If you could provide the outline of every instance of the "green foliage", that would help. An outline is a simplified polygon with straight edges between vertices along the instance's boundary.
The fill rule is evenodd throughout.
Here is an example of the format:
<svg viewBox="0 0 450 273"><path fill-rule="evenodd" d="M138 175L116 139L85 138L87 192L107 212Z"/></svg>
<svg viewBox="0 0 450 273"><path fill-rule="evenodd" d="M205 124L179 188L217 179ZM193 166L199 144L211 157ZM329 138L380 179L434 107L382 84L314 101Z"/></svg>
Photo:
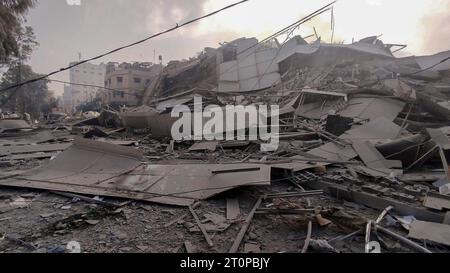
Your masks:
<svg viewBox="0 0 450 273"><path fill-rule="evenodd" d="M42 112L44 114L51 111L51 108L56 107L56 101L51 92L49 92L47 85L48 81L43 80L22 86L22 87L9 90L0 94L0 107L6 109L13 110L21 113L28 112L33 118L38 118ZM33 71L31 67L27 65L16 65L10 66L10 68L3 75L0 84L0 88L5 88L17 82L19 78L24 81L41 76Z"/></svg>
<svg viewBox="0 0 450 273"><path fill-rule="evenodd" d="M2 66L9 65L15 59L19 59L26 60L37 43L34 36L32 28L23 26L24 20L24 16L30 8L34 6L36 2L35 0L0 0L0 65Z"/></svg>

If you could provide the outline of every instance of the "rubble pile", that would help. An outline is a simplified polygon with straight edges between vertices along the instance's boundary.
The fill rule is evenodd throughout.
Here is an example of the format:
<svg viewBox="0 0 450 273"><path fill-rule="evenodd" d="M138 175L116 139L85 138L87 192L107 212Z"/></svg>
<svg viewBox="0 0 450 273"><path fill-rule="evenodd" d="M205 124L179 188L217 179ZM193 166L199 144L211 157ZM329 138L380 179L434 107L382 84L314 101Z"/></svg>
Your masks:
<svg viewBox="0 0 450 273"><path fill-rule="evenodd" d="M83 251L128 252L332 252L449 252L450 248L450 95L450 51L431 56L395 58L391 50L395 45L387 45L373 36L349 45L308 42L297 36L282 44L276 41L260 43L254 38L243 38L224 44L219 49L207 49L195 59L169 63L156 81L148 86L139 105L118 110L107 109L76 119L59 114L46 124L32 125L21 119L0 119L0 230L4 235L0 243L0 251L57 252L68 241L79 240ZM264 140L215 140L173 139L172 129L178 118L171 115L173 109L181 105L188 112L207 111L208 104L223 109L228 106L279 105L279 113L269 120L279 119L279 145L275 151L263 150ZM247 123L243 131L251 131L252 125Z"/></svg>

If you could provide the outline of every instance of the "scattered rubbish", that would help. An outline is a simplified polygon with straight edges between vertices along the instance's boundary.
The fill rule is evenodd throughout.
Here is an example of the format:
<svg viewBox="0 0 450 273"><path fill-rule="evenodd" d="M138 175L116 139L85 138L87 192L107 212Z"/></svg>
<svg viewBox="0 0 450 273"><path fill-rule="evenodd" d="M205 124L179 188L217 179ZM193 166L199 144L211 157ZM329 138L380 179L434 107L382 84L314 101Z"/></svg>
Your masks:
<svg viewBox="0 0 450 273"><path fill-rule="evenodd" d="M44 214L40 214L40 217L45 218L43 219L50 218L56 215L56 213L46 213Z"/></svg>
<svg viewBox="0 0 450 273"><path fill-rule="evenodd" d="M349 44L324 42L316 32L313 43L306 37L291 35L282 43L277 39L241 38L223 43L216 48L206 48L195 57L165 64L139 63L108 63L108 68L114 77L108 77L105 82L133 82L140 87L138 96L128 96L138 89L124 86L98 93L102 109L66 114L60 109L52 109L46 120L41 118L36 123L27 113L22 119L15 113L0 116L0 191L0 214L6 214L0 221L17 231L12 220L21 212L28 222L28 213L35 213L41 224L52 225L23 238L3 237L32 251L39 251L26 241L50 234L56 236L71 234L71 229L80 228L95 230L105 223L110 235L100 234L96 248L106 252L161 251L158 245L146 246L146 240L130 241L129 231L117 229L110 221L124 227L143 227L139 232L143 239L152 234L172 244L164 251L195 253L201 249L198 242L186 237L202 234L211 251L225 242L234 241L228 252L259 253L263 250L340 253L345 251L377 253L400 249L391 245L392 240L418 253L443 252L441 245L449 246L450 202L450 96L448 51L429 56L396 58L394 48L403 49L405 45L384 44L376 35ZM241 116L237 113L227 124L235 127L217 128L215 136L199 134L197 128L222 118L210 109L223 110L230 106L262 109L266 105L278 105L279 114L256 113L257 124L250 122L251 113ZM291 236L296 249L275 249L270 240L300 227L302 237ZM174 109L183 114L203 114L182 124L187 133L183 140L172 135L173 125L181 120L171 114ZM257 128L257 134L271 127L278 129L273 152L262 149L269 141L249 138ZM57 246L50 251L81 253L80 243L72 240L65 249ZM136 72L136 77L115 77L119 69ZM276 236L267 235L259 230L280 230ZM111 246L111 240L129 243ZM434 243L423 246L418 243L424 240ZM68 218L52 224L61 215ZM239 132L245 132L245 138L237 138ZM294 25L285 31L292 31L300 25ZM283 224L292 228L277 228Z"/></svg>
<svg viewBox="0 0 450 273"><path fill-rule="evenodd" d="M32 202L32 200L27 199L20 197L18 197L13 200L13 201L9 203L10 206L14 208L20 208L18 209L24 208L28 208Z"/></svg>
<svg viewBox="0 0 450 273"><path fill-rule="evenodd" d="M212 141L208 142L200 142L196 143L189 148L189 151L215 151L220 142L217 141Z"/></svg>
<svg viewBox="0 0 450 273"><path fill-rule="evenodd" d="M416 220L417 219L413 216L404 216L402 217L398 216L394 216L394 217L402 226L404 228L407 230L411 230L410 229L412 222Z"/></svg>
<svg viewBox="0 0 450 273"><path fill-rule="evenodd" d="M96 225L101 221L97 220L85 220L85 222L91 225Z"/></svg>
<svg viewBox="0 0 450 273"><path fill-rule="evenodd" d="M185 241L184 244L185 248L187 253L196 253L196 249L192 243L188 241Z"/></svg>
<svg viewBox="0 0 450 273"><path fill-rule="evenodd" d="M81 253L81 244L79 242L75 241L71 241L67 243L66 248L67 252L70 253Z"/></svg>
<svg viewBox="0 0 450 273"><path fill-rule="evenodd" d="M317 252L330 253L339 253L339 251L337 250L332 246L325 240L319 240L311 239L309 243L309 247L313 250Z"/></svg>
<svg viewBox="0 0 450 273"><path fill-rule="evenodd" d="M244 253L261 253L261 249L259 245L257 244L249 243L245 243L244 246Z"/></svg>
<svg viewBox="0 0 450 273"><path fill-rule="evenodd" d="M409 246L422 253L432 253L431 251L408 239L398 234L387 229L377 225L376 227L375 225L376 230L381 232L391 237L400 241Z"/></svg>

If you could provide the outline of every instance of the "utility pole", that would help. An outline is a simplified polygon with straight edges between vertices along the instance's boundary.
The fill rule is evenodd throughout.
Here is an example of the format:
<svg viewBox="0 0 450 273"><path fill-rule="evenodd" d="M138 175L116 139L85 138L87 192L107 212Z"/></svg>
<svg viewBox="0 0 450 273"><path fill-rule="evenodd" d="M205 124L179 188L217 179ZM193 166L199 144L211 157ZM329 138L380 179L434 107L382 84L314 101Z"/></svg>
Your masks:
<svg viewBox="0 0 450 273"><path fill-rule="evenodd" d="M23 116L25 112L25 103L23 97L22 90L21 86L18 86L14 92L15 98L15 110L16 112L20 112ZM16 79L17 83L21 83L22 65L22 46L20 43L18 53L17 70L17 74ZM19 43L21 40L21 34L19 34L18 39Z"/></svg>

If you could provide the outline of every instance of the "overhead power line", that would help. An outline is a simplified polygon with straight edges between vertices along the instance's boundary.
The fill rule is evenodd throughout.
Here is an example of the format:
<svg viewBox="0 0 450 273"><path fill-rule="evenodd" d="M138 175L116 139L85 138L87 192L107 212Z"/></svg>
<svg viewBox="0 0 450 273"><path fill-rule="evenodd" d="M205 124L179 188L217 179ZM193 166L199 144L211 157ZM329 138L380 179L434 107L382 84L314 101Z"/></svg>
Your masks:
<svg viewBox="0 0 450 273"><path fill-rule="evenodd" d="M332 2L311 13L304 17L285 27L268 36L259 42L248 47L239 52L236 53L236 55L240 55L248 51L250 52L241 59L245 60L252 55L253 52L249 50L254 48L275 38L298 27L308 21L309 21L315 17L322 14L327 11L331 9L330 7L338 1L336 0ZM237 62L219 74L219 77L231 71L235 68L237 68Z"/></svg>
<svg viewBox="0 0 450 273"><path fill-rule="evenodd" d="M329 8L338 1L334 1L300 19L289 25L277 31L260 41L256 44L252 45L238 53L238 55L242 54L253 48L278 36L286 32L292 32L292 30L298 28L302 24L327 11L331 9ZM139 97L144 97L144 94L137 94L134 92L128 92L121 90L94 85L69 82L57 80L49 79L50 81L60 83L74 85L78 86L93 87L101 89L113 91L122 92L129 95ZM236 67L236 64L219 74L221 75ZM249 55L245 56L244 59L245 59L251 55L250 53ZM238 3L234 4L237 5Z"/></svg>
<svg viewBox="0 0 450 273"><path fill-rule="evenodd" d="M5 88L1 89L0 92L6 91L15 88L48 78L48 77L70 69L79 65L102 58L106 56L122 50L145 42L149 40L168 33L206 18L238 5L250 1L248 0L244 0L234 3L212 12L196 18L188 21L182 24L177 24L173 27L155 34L136 42L114 49L105 53L92 58L81 61L55 71L49 73L45 75L20 83L15 84Z"/></svg>

